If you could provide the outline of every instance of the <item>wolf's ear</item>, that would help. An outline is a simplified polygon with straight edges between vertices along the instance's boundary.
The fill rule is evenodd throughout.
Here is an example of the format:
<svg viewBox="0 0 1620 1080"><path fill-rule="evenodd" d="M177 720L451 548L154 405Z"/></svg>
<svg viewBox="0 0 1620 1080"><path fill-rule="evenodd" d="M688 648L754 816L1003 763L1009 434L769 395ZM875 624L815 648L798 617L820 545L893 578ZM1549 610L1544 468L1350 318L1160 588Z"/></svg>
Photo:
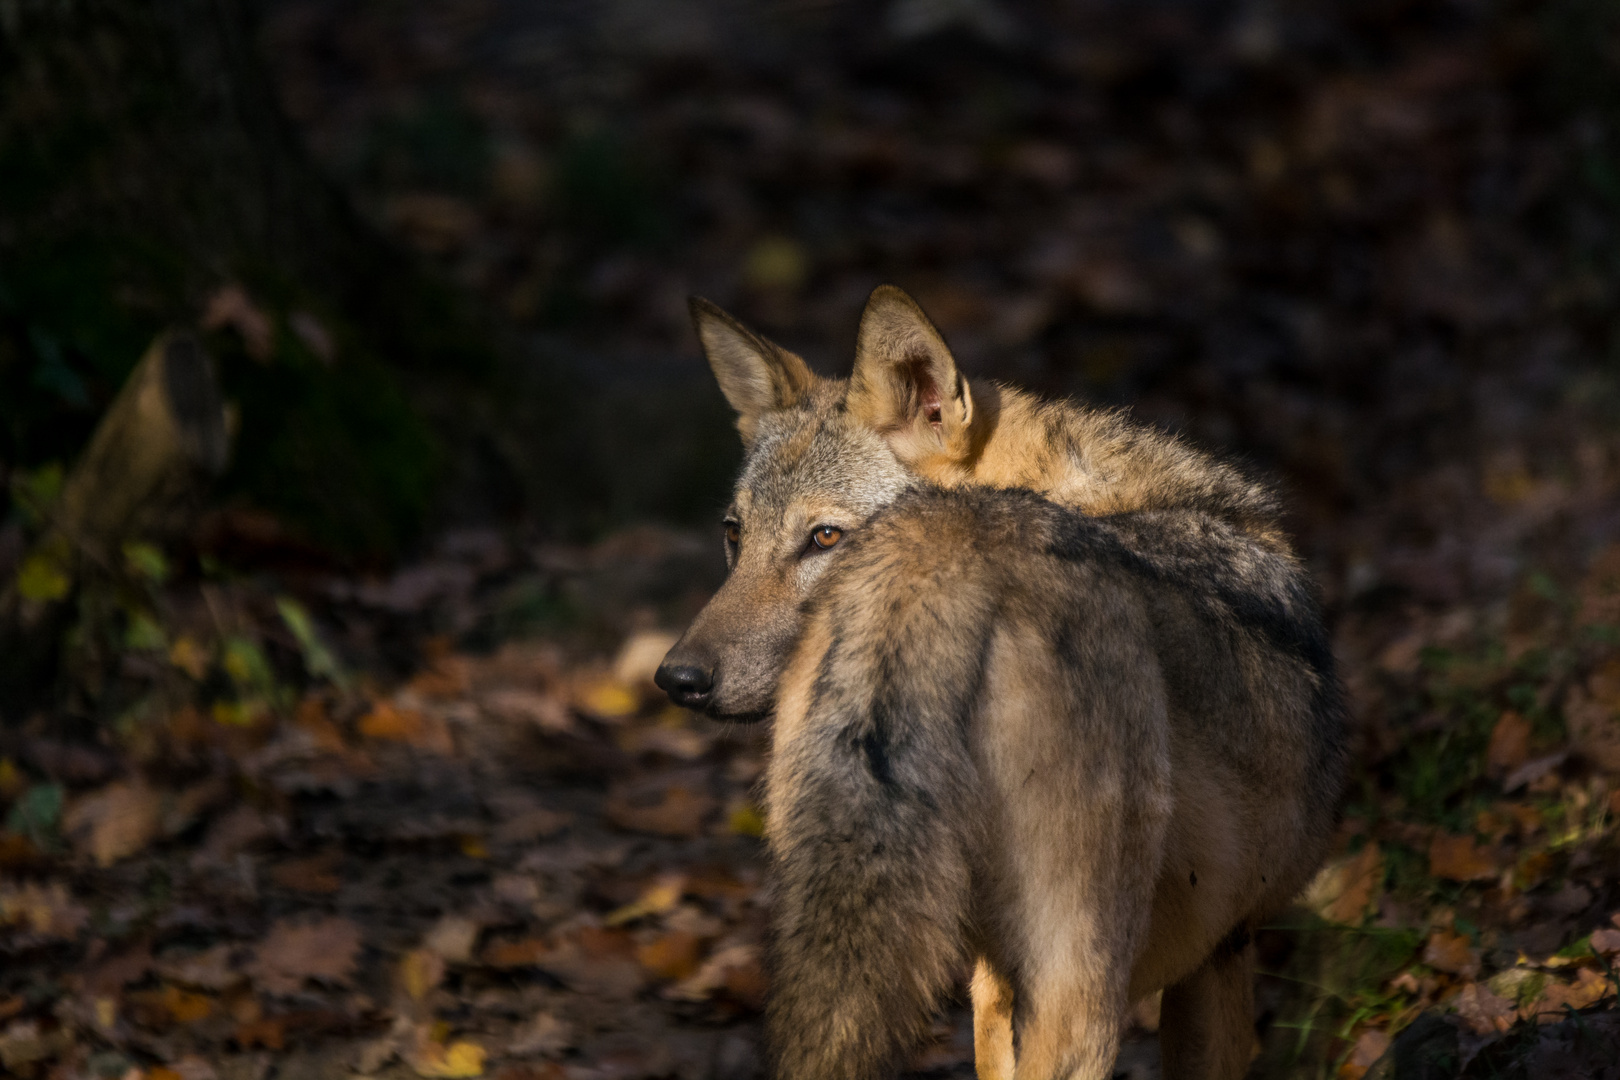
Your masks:
<svg viewBox="0 0 1620 1080"><path fill-rule="evenodd" d="M847 405L852 414L878 431L889 434L904 459L938 452L963 453L973 413L971 393L941 335L913 299L896 286L882 285L872 292L861 319Z"/></svg>
<svg viewBox="0 0 1620 1080"><path fill-rule="evenodd" d="M713 303L696 296L689 298L690 313L704 351L724 395L737 413L737 425L745 443L753 441L759 417L769 411L788 408L800 402L813 388L815 377L800 357L757 335Z"/></svg>

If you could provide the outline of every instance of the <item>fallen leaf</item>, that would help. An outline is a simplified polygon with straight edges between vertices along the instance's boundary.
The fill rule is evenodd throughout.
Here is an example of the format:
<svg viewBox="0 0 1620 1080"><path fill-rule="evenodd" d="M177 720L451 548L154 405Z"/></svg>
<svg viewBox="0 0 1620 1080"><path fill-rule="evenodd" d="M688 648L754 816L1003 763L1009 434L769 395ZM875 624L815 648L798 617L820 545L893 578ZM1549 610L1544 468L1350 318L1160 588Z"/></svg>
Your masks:
<svg viewBox="0 0 1620 1080"><path fill-rule="evenodd" d="M163 816L163 797L159 792L140 782L130 783L116 782L77 801L64 815L64 830L103 868L144 849L161 832Z"/></svg>
<svg viewBox="0 0 1620 1080"><path fill-rule="evenodd" d="M333 894L341 890L343 881L335 872L342 858L341 852L333 850L308 858L281 863L270 869L270 879L278 886L295 891L317 894Z"/></svg>
<svg viewBox="0 0 1620 1080"><path fill-rule="evenodd" d="M72 895L63 884L55 881L46 885L30 882L19 887L0 884L0 925L17 926L42 937L70 940L77 937L88 921L89 913Z"/></svg>
<svg viewBox="0 0 1620 1080"><path fill-rule="evenodd" d="M1369 842L1357 854L1336 860L1321 870L1306 891L1305 902L1323 918L1341 924L1358 925L1365 919L1382 890L1384 879L1384 867L1381 853L1376 843Z"/></svg>
<svg viewBox="0 0 1620 1080"><path fill-rule="evenodd" d="M588 683L578 689L574 696L574 704L582 713L599 720L614 721L633 715L639 710L641 699L639 694L631 687L615 679L600 679Z"/></svg>
<svg viewBox="0 0 1620 1080"><path fill-rule="evenodd" d="M556 1056L573 1046L573 1031L568 1023L547 1012L540 1012L532 1020L515 1031L505 1050L506 1054L517 1057L538 1056Z"/></svg>
<svg viewBox="0 0 1620 1080"><path fill-rule="evenodd" d="M633 687L641 687L644 692L650 695L660 694L653 682L654 675L666 655L678 640L678 635L665 631L644 631L634 634L625 641L613 664L613 676L622 684Z"/></svg>
<svg viewBox="0 0 1620 1080"><path fill-rule="evenodd" d="M663 996L675 1000L704 1001L724 990L748 1004L756 1005L764 999L765 982L758 946L752 943L742 942L718 947L694 974L666 989Z"/></svg>
<svg viewBox="0 0 1620 1080"><path fill-rule="evenodd" d="M378 740L402 742L413 747L448 756L454 754L454 743L447 723L414 710L401 708L389 701L379 701L359 722L357 729L362 736Z"/></svg>
<svg viewBox="0 0 1620 1080"><path fill-rule="evenodd" d="M426 948L409 950L401 960L399 972L400 985L410 999L420 1002L441 982L446 970L445 958L432 951Z"/></svg>
<svg viewBox="0 0 1620 1080"><path fill-rule="evenodd" d="M491 841L498 844L521 844L551 837L569 826L573 820L572 814L541 809L534 809L520 814L495 826L490 835Z"/></svg>
<svg viewBox="0 0 1620 1080"><path fill-rule="evenodd" d="M1488 853L1480 850L1471 835L1458 836L1437 831L1428 848L1430 875L1455 881L1480 881L1493 879L1498 871Z"/></svg>
<svg viewBox="0 0 1620 1080"><path fill-rule="evenodd" d="M1549 755L1528 761L1511 772L1502 781L1503 791L1509 793L1530 785L1549 776L1562 766L1569 756L1568 751L1560 751Z"/></svg>
<svg viewBox="0 0 1620 1080"><path fill-rule="evenodd" d="M471 960L475 945L482 928L478 922L461 916L447 915L442 917L424 937L422 947L440 957L448 963L465 963Z"/></svg>
<svg viewBox="0 0 1620 1080"><path fill-rule="evenodd" d="M1525 763L1529 755L1529 741L1531 730L1529 722L1516 711L1505 711L1493 727L1486 755L1487 768L1490 775L1499 779Z"/></svg>
<svg viewBox="0 0 1620 1080"><path fill-rule="evenodd" d="M307 978L343 985L349 981L359 953L362 935L359 926L347 919L333 916L310 923L296 923L288 919L277 920L267 937L257 947L247 972L261 989L271 994L292 994L300 989Z"/></svg>
<svg viewBox="0 0 1620 1080"><path fill-rule="evenodd" d="M1339 1068L1338 1075L1342 1080L1360 1080L1370 1068L1390 1047L1392 1040L1387 1032L1377 1029L1366 1029L1358 1036L1350 1054Z"/></svg>
<svg viewBox="0 0 1620 1080"><path fill-rule="evenodd" d="M663 980L680 980L690 977L698 969L702 955L703 939L694 934L682 931L674 931L660 936L636 948L636 959L647 972L655 978Z"/></svg>
<svg viewBox="0 0 1620 1080"><path fill-rule="evenodd" d="M417 1075L429 1078L468 1078L481 1076L484 1072L485 1048L471 1042L459 1041L447 1045L433 1040L425 1040L405 1047L401 1056Z"/></svg>
<svg viewBox="0 0 1620 1080"><path fill-rule="evenodd" d="M1567 1010L1581 1010L1615 993L1615 986L1605 974L1586 968L1576 970L1574 982L1549 981L1536 1002L1525 1009L1525 1016L1536 1018L1540 1023L1551 1023L1563 1019Z"/></svg>
<svg viewBox="0 0 1620 1080"><path fill-rule="evenodd" d="M264 1017L257 1020L246 1021L238 1024L233 1035L234 1040L245 1050L261 1047L273 1051L281 1051L284 1047L286 1039L286 1023L284 1017Z"/></svg>
<svg viewBox="0 0 1620 1080"><path fill-rule="evenodd" d="M1479 973L1480 953L1471 947L1469 938L1444 929L1436 929L1429 936L1422 954L1422 962L1439 971L1471 979Z"/></svg>
<svg viewBox="0 0 1620 1080"><path fill-rule="evenodd" d="M680 874L667 874L660 877L634 901L615 910L605 917L604 924L610 927L619 926L647 916L664 914L675 908L682 898L686 878Z"/></svg>
<svg viewBox="0 0 1620 1080"><path fill-rule="evenodd" d="M702 834L705 821L717 806L716 800L705 794L695 793L683 786L676 785L665 789L656 802L643 804L623 794L610 795L603 808L609 821L625 830L675 837L692 837Z"/></svg>
<svg viewBox="0 0 1620 1080"><path fill-rule="evenodd" d="M192 988L218 993L223 993L243 983L247 977L233 966L232 959L237 947L230 944L220 944L199 953L163 956L156 965L157 973L168 981Z"/></svg>
<svg viewBox="0 0 1620 1080"><path fill-rule="evenodd" d="M481 696L479 702L483 708L501 719L517 723L529 723L550 734L566 734L575 731L576 724L564 701L554 694L524 688L506 688L491 691Z"/></svg>
<svg viewBox="0 0 1620 1080"><path fill-rule="evenodd" d="M1604 928L1596 931L1591 935L1590 942L1594 951L1606 957L1610 957L1620 954L1620 929L1610 929Z"/></svg>
<svg viewBox="0 0 1620 1080"><path fill-rule="evenodd" d="M1501 997L1485 986L1475 983L1470 983L1451 1000L1451 1004L1466 1026L1477 1035L1489 1035L1505 1032L1517 1018L1517 1011L1512 1002Z"/></svg>

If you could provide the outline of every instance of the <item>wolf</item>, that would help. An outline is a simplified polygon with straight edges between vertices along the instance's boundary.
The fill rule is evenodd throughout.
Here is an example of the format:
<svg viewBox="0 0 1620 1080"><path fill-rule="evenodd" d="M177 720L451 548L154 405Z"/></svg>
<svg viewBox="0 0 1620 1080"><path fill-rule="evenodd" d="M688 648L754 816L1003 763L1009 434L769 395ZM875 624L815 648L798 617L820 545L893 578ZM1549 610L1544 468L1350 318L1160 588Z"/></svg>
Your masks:
<svg viewBox="0 0 1620 1080"><path fill-rule="evenodd" d="M1335 824L1347 753L1340 689L1312 586L1281 526L1277 498L1239 470L1127 416L963 377L937 328L903 291L884 285L867 301L848 379L817 377L803 361L701 299L691 303L697 333L745 444L745 460L722 526L729 577L662 662L655 679L676 703L730 722L773 722L764 793L774 896L766 1032L771 1063L781 1080L874 1080L895 1070L925 1034L939 1003L971 961L975 1067L981 1080L1109 1077L1131 1004L1162 988L1161 1043L1166 1078L1237 1078L1253 1056L1253 928L1295 897L1317 868Z"/></svg>

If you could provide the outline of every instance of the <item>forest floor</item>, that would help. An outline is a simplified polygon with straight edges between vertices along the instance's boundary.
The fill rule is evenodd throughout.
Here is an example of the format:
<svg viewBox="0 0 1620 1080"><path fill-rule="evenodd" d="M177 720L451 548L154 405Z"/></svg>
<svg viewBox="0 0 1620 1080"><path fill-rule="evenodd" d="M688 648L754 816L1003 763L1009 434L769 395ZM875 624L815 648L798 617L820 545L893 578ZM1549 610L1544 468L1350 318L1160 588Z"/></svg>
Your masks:
<svg viewBox="0 0 1620 1080"><path fill-rule="evenodd" d="M717 528L623 527L634 520L699 520L718 508L736 449L686 323L684 296L707 294L820 362L847 354L861 300L882 279L907 285L941 324L967 371L1132 408L1277 477L1328 611L1356 725L1356 766L1333 856L1296 911L1260 936L1259 1076L1421 1075L1615 1076L1620 926L1620 440L1614 425L1615 205L1602 188L1607 117L1548 104L1579 50L1539 20L1460 5L1003 5L985 2L560 4L283 1L269 5L263 41L289 111L318 157L377 224L518 328L541 379L564 378L602 438L576 461L531 462L558 491L600 486L594 542L523 524L444 530L394 570L363 572L289 541L284 527L245 507L217 512L186 550L131 549L119 591L121 640L69 689L79 717L115 712L99 741L73 741L44 713L0 742L0 1068L24 1077L484 1076L513 1080L741 1080L758 1075L764 871L755 794L767 733L717 727L667 707L648 673L722 573ZM957 1000L911 1068L940 1075L971 1071L970 1027ZM1119 1073L1157 1076L1154 1003L1138 1007ZM1423 1052L1449 1058L1439 1074L1409 1071Z"/></svg>

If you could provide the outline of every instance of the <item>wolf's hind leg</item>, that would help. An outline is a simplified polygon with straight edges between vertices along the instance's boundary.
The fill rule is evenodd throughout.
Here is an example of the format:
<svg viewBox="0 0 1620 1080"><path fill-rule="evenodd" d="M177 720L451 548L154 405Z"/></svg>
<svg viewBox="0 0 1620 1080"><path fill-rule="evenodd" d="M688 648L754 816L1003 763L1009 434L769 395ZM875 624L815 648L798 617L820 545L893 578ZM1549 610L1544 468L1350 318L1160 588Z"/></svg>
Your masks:
<svg viewBox="0 0 1620 1080"><path fill-rule="evenodd" d="M1014 1052L1012 1022L1013 988L1006 978L992 966L988 959L981 956L977 962L971 984L971 994L973 1011L975 1068L978 1080L1014 1080Z"/></svg>
<svg viewBox="0 0 1620 1080"><path fill-rule="evenodd" d="M1254 1046L1253 977L1254 948L1248 927L1242 924L1226 937L1195 972L1163 992L1160 1037L1164 1080L1237 1080L1247 1072Z"/></svg>

